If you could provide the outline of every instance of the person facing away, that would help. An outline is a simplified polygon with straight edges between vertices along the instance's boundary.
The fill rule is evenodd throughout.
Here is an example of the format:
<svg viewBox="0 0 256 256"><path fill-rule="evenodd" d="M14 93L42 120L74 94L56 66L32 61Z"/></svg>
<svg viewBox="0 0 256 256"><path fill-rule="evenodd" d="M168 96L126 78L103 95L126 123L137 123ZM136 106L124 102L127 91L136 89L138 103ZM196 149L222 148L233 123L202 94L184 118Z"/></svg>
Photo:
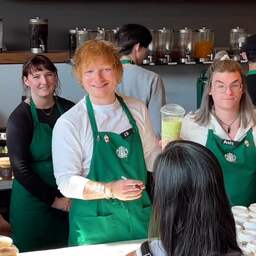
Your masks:
<svg viewBox="0 0 256 256"><path fill-rule="evenodd" d="M212 152L202 145L189 141L185 141L177 140L169 143L157 158L154 165L155 179L153 214L150 229L152 240L144 242L141 247L135 252L129 254L129 256L154 255L155 256L208 256L212 255L219 256L229 255L236 256L241 255L241 251L236 240L236 232L234 220L224 186L222 171L217 159ZM151 254L145 254L149 252L150 250Z"/></svg>
<svg viewBox="0 0 256 256"><path fill-rule="evenodd" d="M243 51L245 51L248 62L248 67L249 69L246 75L247 85L248 91L254 105L256 105L256 34L250 35L252 36L247 37L246 41L242 48Z"/></svg>
<svg viewBox="0 0 256 256"><path fill-rule="evenodd" d="M161 130L160 109L166 102L165 88L162 80L158 74L141 67L139 65L143 63L143 59L147 56L148 51L148 47L152 39L150 31L144 26L137 24L126 24L119 29L116 35L117 44L120 49L121 59L123 66L123 78L118 86L117 90L123 94L129 96L131 96L143 101L146 105L149 111L154 130L159 139L161 136Z"/></svg>
<svg viewBox="0 0 256 256"><path fill-rule="evenodd" d="M226 190L232 205L242 205L246 206L256 202L256 153L255 149L256 137L256 120L255 111L247 90L246 79L242 69L239 63L233 60L215 61L211 66L209 72L209 79L203 95L201 107L194 113L187 114L183 120L181 131L181 138L194 141L206 146L216 155L222 167Z"/></svg>
<svg viewBox="0 0 256 256"><path fill-rule="evenodd" d="M53 141L52 146L53 154L54 172L59 189L67 197L72 198L72 202L69 216L70 230L69 245L93 244L147 238L148 224L151 211L151 202L145 189L147 172L152 170L153 162L160 151L150 120L146 106L140 101L130 97L117 95L116 88L122 77L122 66L116 48L108 42L95 40L89 40L74 53L74 73L88 94L57 121L53 131Z"/></svg>
<svg viewBox="0 0 256 256"><path fill-rule="evenodd" d="M26 91L30 96L20 103L10 116L7 125L7 141L8 151L15 178L13 182L12 188L10 210L10 220L12 231L12 237L15 244L21 252L26 251L38 250L68 246L68 217L69 199L65 198L59 191L57 187L53 172L51 148L52 132L53 127L57 119L66 111L72 107L75 103L55 95L59 85L57 70L54 64L45 55L34 55L24 63L22 73L22 79Z"/></svg>

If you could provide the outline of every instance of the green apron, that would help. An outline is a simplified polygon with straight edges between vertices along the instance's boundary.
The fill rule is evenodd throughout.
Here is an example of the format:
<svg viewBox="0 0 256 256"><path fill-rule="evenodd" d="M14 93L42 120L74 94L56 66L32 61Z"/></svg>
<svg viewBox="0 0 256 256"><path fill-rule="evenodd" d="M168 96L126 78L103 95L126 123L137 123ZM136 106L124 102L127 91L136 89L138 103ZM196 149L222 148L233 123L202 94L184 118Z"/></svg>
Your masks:
<svg viewBox="0 0 256 256"><path fill-rule="evenodd" d="M10 220L12 228L12 236L14 243L19 249L21 251L28 251L46 249L67 246L68 242L68 214L60 210L55 209L46 204L35 197L29 192L15 179L13 183L10 208ZM31 160L30 167L44 182L53 187L56 187L56 183L53 170L51 150L52 128L47 124L39 122L35 105L31 98L31 109L34 126L32 141L30 147L30 156ZM60 114L63 113L62 112L56 101Z"/></svg>
<svg viewBox="0 0 256 256"><path fill-rule="evenodd" d="M223 140L213 133L213 130L209 129L208 136L206 146L213 152L219 161L223 172L226 191L232 205L242 205L247 206L252 203L256 203L256 153L255 146L252 133L252 129L249 130L246 136L243 140L239 142L228 140Z"/></svg>
<svg viewBox="0 0 256 256"><path fill-rule="evenodd" d="M86 200L72 199L72 206L70 212L70 232L69 241L70 245L93 244L146 238L148 233L148 225L151 212L151 204L147 192L144 191L141 199L130 201L123 201L115 199ZM121 179L122 176L132 179L140 180L146 183L147 172L144 157L141 141L138 129L134 119L120 96L116 96L128 118L132 128L121 134L117 134L112 132L99 132L97 126L93 110L89 96L86 96L86 104L94 138L93 151L88 178L93 181L110 182Z"/></svg>

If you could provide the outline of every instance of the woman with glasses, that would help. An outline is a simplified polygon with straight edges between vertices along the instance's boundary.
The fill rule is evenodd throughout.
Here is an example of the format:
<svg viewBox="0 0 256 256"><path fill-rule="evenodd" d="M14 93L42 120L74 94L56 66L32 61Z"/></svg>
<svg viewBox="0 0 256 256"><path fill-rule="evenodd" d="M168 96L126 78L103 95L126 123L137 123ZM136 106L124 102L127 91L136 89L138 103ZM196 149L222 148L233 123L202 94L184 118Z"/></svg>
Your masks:
<svg viewBox="0 0 256 256"><path fill-rule="evenodd" d="M200 109L194 113L190 113L185 117L182 125L181 138L194 141L207 146L215 154L219 161L223 171L226 190L232 205L243 205L247 206L251 203L256 202L256 151L255 147L256 137L256 117L252 103L247 91L245 76L239 63L233 60L215 61L209 69L209 79L207 87L205 88Z"/></svg>

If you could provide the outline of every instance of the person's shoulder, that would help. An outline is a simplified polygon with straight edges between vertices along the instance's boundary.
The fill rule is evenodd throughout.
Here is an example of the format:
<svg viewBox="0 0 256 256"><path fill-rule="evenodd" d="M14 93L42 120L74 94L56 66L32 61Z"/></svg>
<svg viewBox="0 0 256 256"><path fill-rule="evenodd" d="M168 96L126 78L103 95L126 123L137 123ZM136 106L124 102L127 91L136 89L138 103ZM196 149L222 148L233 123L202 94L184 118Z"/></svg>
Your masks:
<svg viewBox="0 0 256 256"><path fill-rule="evenodd" d="M75 103L65 98L58 96L57 95L57 99L60 104L67 108L70 108L74 106L75 104Z"/></svg>
<svg viewBox="0 0 256 256"><path fill-rule="evenodd" d="M136 98L129 96L125 96L127 95L120 94L120 96L121 96L128 107L129 108L135 109L142 110L146 109L146 106L144 102Z"/></svg>
<svg viewBox="0 0 256 256"><path fill-rule="evenodd" d="M138 73L138 74L154 78L157 77L157 78L160 77L158 74L152 71L145 68L145 67L134 64L126 64L124 70L129 72L130 71L135 72L133 73Z"/></svg>
<svg viewBox="0 0 256 256"><path fill-rule="evenodd" d="M13 110L8 119L8 121L14 121L18 119L21 120L21 119L25 119L30 118L31 114L30 110L30 106L29 104L24 102L23 100L17 107Z"/></svg>
<svg viewBox="0 0 256 256"><path fill-rule="evenodd" d="M75 123L79 121L82 115L84 115L85 109L86 111L85 102L84 98L77 103L76 104L72 104L72 107L59 117L58 121L59 123L65 120L70 122Z"/></svg>

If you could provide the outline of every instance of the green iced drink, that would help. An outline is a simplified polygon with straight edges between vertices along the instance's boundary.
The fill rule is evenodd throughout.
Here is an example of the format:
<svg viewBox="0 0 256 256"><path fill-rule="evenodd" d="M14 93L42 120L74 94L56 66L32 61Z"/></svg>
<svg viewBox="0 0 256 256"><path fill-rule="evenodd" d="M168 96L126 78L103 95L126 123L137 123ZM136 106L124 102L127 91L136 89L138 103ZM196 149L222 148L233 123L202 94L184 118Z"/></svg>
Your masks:
<svg viewBox="0 0 256 256"><path fill-rule="evenodd" d="M180 106L176 104L167 104L161 108L162 120L161 128L162 128L161 134L162 144L162 148L164 148L168 142L172 141L173 140L179 139L180 135L181 126L182 122L182 118L183 118L185 114L185 110Z"/></svg>

